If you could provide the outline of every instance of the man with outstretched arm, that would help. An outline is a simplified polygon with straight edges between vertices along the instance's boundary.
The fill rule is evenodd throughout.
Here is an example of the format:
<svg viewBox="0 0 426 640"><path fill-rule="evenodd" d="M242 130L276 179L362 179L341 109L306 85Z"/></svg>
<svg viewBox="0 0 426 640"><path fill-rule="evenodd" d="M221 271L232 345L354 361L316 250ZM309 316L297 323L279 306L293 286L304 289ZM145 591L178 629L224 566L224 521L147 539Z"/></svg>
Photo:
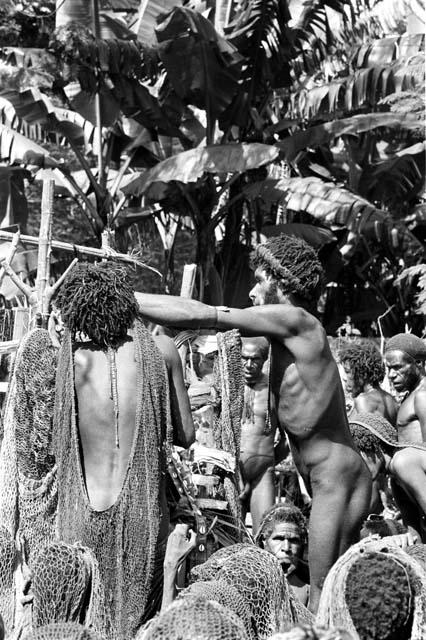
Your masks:
<svg viewBox="0 0 426 640"><path fill-rule="evenodd" d="M188 299L164 295L136 294L142 314L157 323L185 327L214 327L221 330L238 328L243 335L264 335L271 340L271 376L270 413L286 431L296 465L312 495L312 506L309 530L309 561L311 572L310 610L317 611L322 586L329 569L339 556L358 538L360 526L368 511L371 488L371 477L365 464L353 444L346 415L344 395L337 367L331 353L324 329L312 312L319 296L323 271L315 252L304 240L283 235L271 239L255 248L253 261L256 283L249 295L255 307L244 309L216 308Z"/></svg>

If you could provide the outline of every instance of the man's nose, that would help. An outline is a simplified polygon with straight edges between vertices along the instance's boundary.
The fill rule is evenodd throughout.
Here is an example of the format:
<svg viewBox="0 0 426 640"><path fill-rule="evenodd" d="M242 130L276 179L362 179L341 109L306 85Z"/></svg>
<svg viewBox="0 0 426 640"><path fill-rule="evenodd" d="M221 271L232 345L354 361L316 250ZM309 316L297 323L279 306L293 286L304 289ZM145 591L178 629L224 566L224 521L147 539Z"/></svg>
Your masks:
<svg viewBox="0 0 426 640"><path fill-rule="evenodd" d="M255 298L255 293L256 285L250 290L249 294L249 298L252 300L256 299Z"/></svg>
<svg viewBox="0 0 426 640"><path fill-rule="evenodd" d="M287 552L288 551L290 550L291 545L289 540L285 539L282 543L282 549Z"/></svg>

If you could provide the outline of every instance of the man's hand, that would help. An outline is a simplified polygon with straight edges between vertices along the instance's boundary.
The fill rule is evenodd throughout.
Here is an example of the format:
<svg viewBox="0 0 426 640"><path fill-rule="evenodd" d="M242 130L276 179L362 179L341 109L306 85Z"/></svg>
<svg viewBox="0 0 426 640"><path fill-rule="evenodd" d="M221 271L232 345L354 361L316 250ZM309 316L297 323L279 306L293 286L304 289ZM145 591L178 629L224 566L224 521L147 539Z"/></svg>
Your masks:
<svg viewBox="0 0 426 640"><path fill-rule="evenodd" d="M164 568L177 568L196 545L196 533L186 524L177 524L174 529L170 534L168 538L164 561Z"/></svg>

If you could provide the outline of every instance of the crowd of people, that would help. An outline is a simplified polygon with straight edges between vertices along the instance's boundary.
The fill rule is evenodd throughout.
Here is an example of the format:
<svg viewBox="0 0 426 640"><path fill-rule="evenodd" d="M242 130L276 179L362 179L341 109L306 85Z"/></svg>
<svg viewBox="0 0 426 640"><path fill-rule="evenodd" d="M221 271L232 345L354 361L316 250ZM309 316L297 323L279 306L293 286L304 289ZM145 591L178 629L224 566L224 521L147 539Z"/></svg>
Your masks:
<svg viewBox="0 0 426 640"><path fill-rule="evenodd" d="M0 607L6 639L91 638L95 640L244 640L358 640L420 640L426 637L426 485L426 344L412 334L398 334L387 340L383 357L375 344L352 334L341 337L334 352L315 311L324 275L316 253L305 241L283 234L255 247L253 258L255 284L249 295L254 306L244 309L215 307L180 297L133 292L127 271L116 263L78 264L66 277L53 303L49 329L34 329L25 336L16 356L3 418L4 433L0 454ZM286 491L276 494L283 468L290 469L302 499L292 501ZM182 329L190 346L188 360L175 345L182 345ZM218 523L226 522L227 542L218 533ZM194 364L197 340L199 360Z"/></svg>

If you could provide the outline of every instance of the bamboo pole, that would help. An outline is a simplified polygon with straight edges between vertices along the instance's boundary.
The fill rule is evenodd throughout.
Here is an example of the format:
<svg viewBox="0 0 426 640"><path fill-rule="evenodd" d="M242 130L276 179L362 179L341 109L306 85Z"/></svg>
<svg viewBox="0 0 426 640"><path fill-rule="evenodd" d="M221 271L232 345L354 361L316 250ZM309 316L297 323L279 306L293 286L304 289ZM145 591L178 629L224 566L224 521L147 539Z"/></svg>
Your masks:
<svg viewBox="0 0 426 640"><path fill-rule="evenodd" d="M13 234L12 242L11 243L8 254L5 260L8 265L11 265L17 249L19 243L20 237L20 230ZM6 274L5 270L2 266L0 269L0 287L3 282L4 278Z"/></svg>
<svg viewBox="0 0 426 640"><path fill-rule="evenodd" d="M37 277L36 279L35 290L37 298L36 311L42 318L48 314L49 300L47 293L49 284L50 270L51 243L52 227L54 187L55 184L53 180L47 180L43 182L43 187L41 209L41 220L39 233Z"/></svg>
<svg viewBox="0 0 426 640"><path fill-rule="evenodd" d="M51 248L73 253L78 253L102 258L106 257L110 257L148 269L152 271L161 277L161 273L155 268L144 263L135 256L119 253L111 249L106 256L104 249L82 246L60 241L51 240ZM39 243L38 237L26 235L21 235L20 238L21 242L32 245L37 246ZM8 240L12 240L14 236L14 233L6 231L0 230L0 239Z"/></svg>

